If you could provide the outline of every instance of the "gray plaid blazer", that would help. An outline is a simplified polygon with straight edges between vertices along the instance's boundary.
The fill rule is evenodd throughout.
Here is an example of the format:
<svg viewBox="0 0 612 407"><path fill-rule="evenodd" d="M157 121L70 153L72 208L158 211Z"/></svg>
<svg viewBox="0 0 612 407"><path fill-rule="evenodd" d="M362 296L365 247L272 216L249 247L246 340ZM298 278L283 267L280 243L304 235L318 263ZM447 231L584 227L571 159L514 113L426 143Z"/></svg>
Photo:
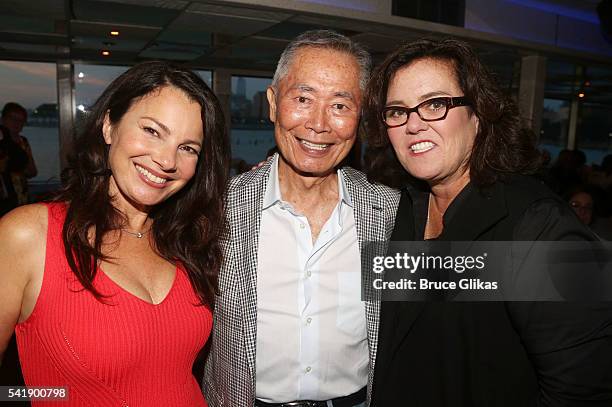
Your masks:
<svg viewBox="0 0 612 407"><path fill-rule="evenodd" d="M268 160L263 166L232 179L227 192L227 216L230 230L224 239L224 262L221 269L219 282L220 294L216 299L211 350L206 363L203 384L203 392L210 407L246 407L255 405L255 380L257 301L256 285L258 259L257 255L262 205L272 161ZM343 167L341 171L353 203L357 235L360 243L370 241L389 241L392 232L400 195L399 191L377 184L368 183L364 174L349 167ZM366 317L369 354L368 402L370 398L377 346L380 301L364 302L364 310ZM382 245L370 245L380 252L373 255L385 255Z"/></svg>

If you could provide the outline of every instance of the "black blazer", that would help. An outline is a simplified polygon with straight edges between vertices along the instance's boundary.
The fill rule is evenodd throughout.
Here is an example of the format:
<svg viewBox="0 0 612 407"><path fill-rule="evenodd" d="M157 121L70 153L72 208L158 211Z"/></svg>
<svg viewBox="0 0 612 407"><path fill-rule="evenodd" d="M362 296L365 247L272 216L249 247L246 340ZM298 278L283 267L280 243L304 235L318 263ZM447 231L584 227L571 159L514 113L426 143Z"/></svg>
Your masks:
<svg viewBox="0 0 612 407"><path fill-rule="evenodd" d="M398 406L421 407L451 406L455 407L612 406L612 304L507 302L384 302L382 306L378 351L375 369L373 401L376 407ZM532 240L593 240L594 236L582 226L567 205L534 179L517 176L482 191L470 185L454 200L444 216L444 230L439 239L451 241L476 240L489 241ZM427 192L409 188L403 191L392 241L422 240L426 214Z"/></svg>

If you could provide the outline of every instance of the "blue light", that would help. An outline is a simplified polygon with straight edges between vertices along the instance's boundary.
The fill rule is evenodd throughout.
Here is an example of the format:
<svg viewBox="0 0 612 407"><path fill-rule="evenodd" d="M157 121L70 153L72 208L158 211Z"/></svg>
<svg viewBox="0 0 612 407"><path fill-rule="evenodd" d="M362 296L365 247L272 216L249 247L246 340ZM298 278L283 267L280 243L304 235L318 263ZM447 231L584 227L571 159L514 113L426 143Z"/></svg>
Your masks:
<svg viewBox="0 0 612 407"><path fill-rule="evenodd" d="M366 4L365 2L356 2L353 0L302 0L308 3L320 4L324 5L337 7L356 10L360 11L371 12L376 12L376 6L371 2Z"/></svg>
<svg viewBox="0 0 612 407"><path fill-rule="evenodd" d="M557 4L552 4L544 1L532 0L504 0L508 3L512 3L531 8L579 20L599 25L599 19L595 12L592 12L580 10L570 7Z"/></svg>

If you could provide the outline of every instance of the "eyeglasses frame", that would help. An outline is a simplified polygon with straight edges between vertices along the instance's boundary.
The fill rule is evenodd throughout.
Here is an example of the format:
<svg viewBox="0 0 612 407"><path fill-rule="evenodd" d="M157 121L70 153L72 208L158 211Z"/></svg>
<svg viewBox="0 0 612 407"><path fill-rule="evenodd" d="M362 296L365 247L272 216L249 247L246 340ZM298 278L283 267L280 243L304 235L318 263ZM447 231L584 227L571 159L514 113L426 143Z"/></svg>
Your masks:
<svg viewBox="0 0 612 407"><path fill-rule="evenodd" d="M381 113L381 119L387 128L394 128L404 126L408 121L411 113L416 112L419 117L422 121L429 122L444 120L447 116L450 109L460 106L471 106L466 96L460 96L458 97L437 97L428 99L411 108L407 108L402 106L388 106L384 108ZM420 106L432 101L433 100L445 100L446 111L442 117L435 119L424 119L420 114L418 110ZM385 120L385 112L389 110L401 110L406 112L406 120L404 123L397 125L389 125Z"/></svg>

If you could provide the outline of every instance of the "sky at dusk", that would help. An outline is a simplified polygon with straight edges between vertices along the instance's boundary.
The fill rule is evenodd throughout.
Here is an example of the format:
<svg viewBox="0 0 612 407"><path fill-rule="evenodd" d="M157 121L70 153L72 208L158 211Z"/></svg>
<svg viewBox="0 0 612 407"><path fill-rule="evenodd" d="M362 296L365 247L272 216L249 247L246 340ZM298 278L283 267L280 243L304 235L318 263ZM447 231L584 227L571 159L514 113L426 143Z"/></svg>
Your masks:
<svg viewBox="0 0 612 407"><path fill-rule="evenodd" d="M0 61L0 105L2 106L8 102L16 102L22 105L27 109L33 109L44 103L57 103L56 75L56 68L55 64L49 63L40 63L4 61Z"/></svg>
<svg viewBox="0 0 612 407"><path fill-rule="evenodd" d="M0 61L0 109L6 102L17 102L30 111L45 103L57 104L56 71L56 65L52 63L44 63ZM39 172L38 176L31 180L38 183L57 182L59 178L59 139L57 127L39 126L29 127L25 126L23 133L28 139L32 148ZM74 64L75 104L77 109L81 104L86 109L91 106L112 80L129 68L124 66L92 65ZM265 90L271 82L271 78L246 78L245 85L245 95L250 101L256 92ZM251 152L257 161L270 146L271 134L266 133L265 138L268 143L259 142L259 150L252 152L253 146L244 141L239 152L248 159ZM195 71L204 79L207 84L211 85L211 71ZM232 77L232 91L237 91L238 77ZM250 141L256 132L247 131L242 136L248 135ZM237 130L236 137L241 136L241 132Z"/></svg>
<svg viewBox="0 0 612 407"><path fill-rule="evenodd" d="M19 103L31 111L43 103L57 103L56 72L56 64L50 63L0 61L0 106L10 101ZM75 79L75 99L76 105L91 106L104 89L112 80L126 70L126 66L111 66L74 64ZM247 78L246 83L246 96L249 100L258 91L265 90L271 81L271 78ZM211 71L195 71L210 85L211 81ZM238 78L232 77L232 87L235 91Z"/></svg>

